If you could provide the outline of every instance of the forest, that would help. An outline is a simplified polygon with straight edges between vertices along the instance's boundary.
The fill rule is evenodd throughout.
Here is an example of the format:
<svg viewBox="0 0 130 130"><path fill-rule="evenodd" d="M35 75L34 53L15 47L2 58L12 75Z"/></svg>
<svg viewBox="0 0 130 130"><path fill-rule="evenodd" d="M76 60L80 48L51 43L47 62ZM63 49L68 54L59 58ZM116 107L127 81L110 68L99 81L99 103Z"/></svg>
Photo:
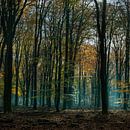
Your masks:
<svg viewBox="0 0 130 130"><path fill-rule="evenodd" d="M4 130L8 129L15 130L63 130L91 130L130 130L130 111L130 43L130 0L0 0L0 130Z"/></svg>

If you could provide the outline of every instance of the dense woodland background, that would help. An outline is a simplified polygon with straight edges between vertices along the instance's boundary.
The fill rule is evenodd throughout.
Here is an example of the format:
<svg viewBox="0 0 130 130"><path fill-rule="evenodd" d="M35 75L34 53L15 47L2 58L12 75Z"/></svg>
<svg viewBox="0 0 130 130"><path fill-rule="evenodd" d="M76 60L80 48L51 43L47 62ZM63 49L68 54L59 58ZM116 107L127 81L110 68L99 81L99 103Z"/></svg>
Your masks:
<svg viewBox="0 0 130 130"><path fill-rule="evenodd" d="M130 53L130 4L129 0L122 0L108 1L104 0L100 1L96 0L1 0L0 3L0 103L1 111L8 113L15 111L15 109L19 107L24 108L30 108L31 107L35 109L39 108L54 108L58 111L68 109L79 109L102 110L102 114L107 114L109 110L129 110L130 104L130 78L129 74L130 60L129 61Z"/></svg>

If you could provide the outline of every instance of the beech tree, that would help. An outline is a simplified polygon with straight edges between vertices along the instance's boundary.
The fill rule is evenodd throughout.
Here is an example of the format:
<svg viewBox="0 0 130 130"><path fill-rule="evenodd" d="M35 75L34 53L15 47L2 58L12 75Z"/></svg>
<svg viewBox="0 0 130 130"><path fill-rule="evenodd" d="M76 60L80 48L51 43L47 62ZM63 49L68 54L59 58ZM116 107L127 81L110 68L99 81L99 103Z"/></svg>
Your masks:
<svg viewBox="0 0 130 130"><path fill-rule="evenodd" d="M94 0L96 9L96 15L97 29L99 41L99 46L100 62L100 75L101 87L101 91L102 107L102 112L103 114L107 114L108 112L108 99L107 84L107 70L106 65L107 61L107 57L106 50L107 52L106 45L106 9L107 1L105 0L102 1L102 7L100 12L100 8L97 0Z"/></svg>
<svg viewBox="0 0 130 130"><path fill-rule="evenodd" d="M129 60L130 62L129 58L130 59L129 57L130 53L129 55L130 51L130 1L128 0L124 3L126 4L127 16L127 24L126 28L127 26L126 31L126 43L125 47L126 45L125 56L125 82L128 87L128 91L129 89L129 71L130 73L129 69L130 67ZM128 106L128 101L129 97L128 93L126 97L126 93L124 93L124 97L125 101L124 105L124 109L127 110Z"/></svg>
<svg viewBox="0 0 130 130"><path fill-rule="evenodd" d="M28 0L25 0L22 4L22 1L10 0L1 0L1 4L0 2L1 8L1 24L3 35L3 45L7 46L6 47L5 57L4 72L5 73L4 78L4 112L11 112L11 99L12 81L12 71L13 53L13 42L16 30L17 25L23 13L24 8L26 7L27 1Z"/></svg>

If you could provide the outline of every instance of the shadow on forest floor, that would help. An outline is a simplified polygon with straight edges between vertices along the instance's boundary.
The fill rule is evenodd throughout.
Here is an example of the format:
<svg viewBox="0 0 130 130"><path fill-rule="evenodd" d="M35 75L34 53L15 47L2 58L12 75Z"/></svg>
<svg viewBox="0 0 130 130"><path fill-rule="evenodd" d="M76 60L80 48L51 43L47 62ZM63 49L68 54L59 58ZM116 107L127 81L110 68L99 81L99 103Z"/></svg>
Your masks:
<svg viewBox="0 0 130 130"><path fill-rule="evenodd" d="M34 110L28 109L30 110L20 110L20 109L10 114L0 114L0 130L130 130L130 112L118 111L109 112L109 115L105 116L102 115L100 111L77 110L70 110L62 111L58 113L54 111L48 111Z"/></svg>

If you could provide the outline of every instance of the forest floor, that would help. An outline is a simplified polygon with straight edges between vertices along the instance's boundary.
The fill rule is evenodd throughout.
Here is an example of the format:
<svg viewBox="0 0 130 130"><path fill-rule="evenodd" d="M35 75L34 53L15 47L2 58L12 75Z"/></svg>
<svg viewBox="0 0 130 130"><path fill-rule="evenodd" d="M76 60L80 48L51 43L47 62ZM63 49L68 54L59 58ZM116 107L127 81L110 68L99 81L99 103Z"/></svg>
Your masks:
<svg viewBox="0 0 130 130"><path fill-rule="evenodd" d="M32 109L26 110L27 109L23 110L18 110L10 114L6 114L0 113L0 130L130 130L130 112L118 111L111 111L107 116L102 115L100 111L80 110L68 110L59 112L59 113L52 110L51 111L35 110L30 110Z"/></svg>

